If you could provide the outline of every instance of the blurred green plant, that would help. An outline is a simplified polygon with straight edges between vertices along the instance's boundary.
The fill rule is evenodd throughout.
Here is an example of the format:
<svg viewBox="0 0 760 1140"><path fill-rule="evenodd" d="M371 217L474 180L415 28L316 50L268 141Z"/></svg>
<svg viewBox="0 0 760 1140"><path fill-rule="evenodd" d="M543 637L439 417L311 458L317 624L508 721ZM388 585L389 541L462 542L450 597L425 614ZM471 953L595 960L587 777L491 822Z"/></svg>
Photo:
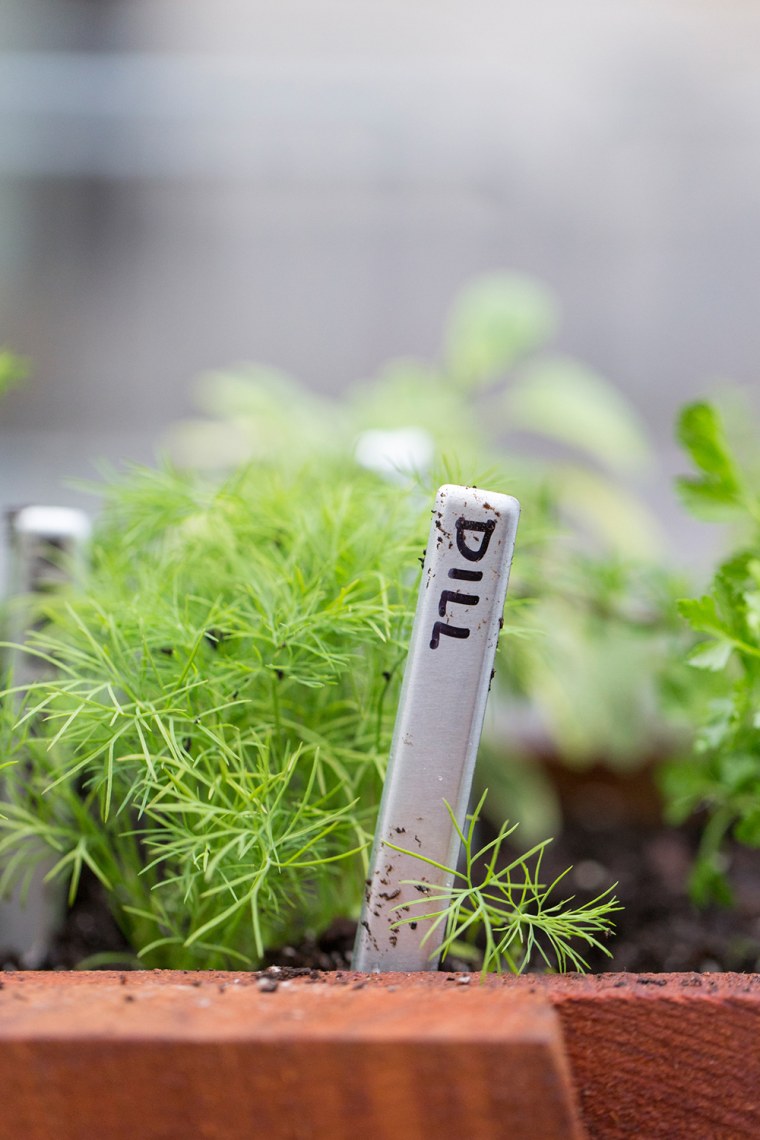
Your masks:
<svg viewBox="0 0 760 1140"><path fill-rule="evenodd" d="M681 601L679 609L698 641L689 654L694 690L703 697L701 710L691 701L698 730L693 754L664 768L662 782L670 820L677 824L696 814L702 821L701 842L691 877L691 890L696 902L732 901L726 874L725 839L730 833L747 846L760 847L760 481L757 473L737 459L737 447L727 439L724 417L712 403L700 402L687 406L681 413L677 433L697 472L678 481L681 498L696 517L731 524L731 549L716 569L706 594Z"/></svg>
<svg viewBox="0 0 760 1140"><path fill-rule="evenodd" d="M21 384L28 374L28 363L7 349L0 348L0 397L8 391Z"/></svg>
<svg viewBox="0 0 760 1140"><path fill-rule="evenodd" d="M281 374L259 366L201 378L196 397L205 417L176 425L166 443L178 463L217 469L255 455L345 454L352 451L392 477L437 467L446 481L492 485L514 493L523 504L520 540L513 569L508 627L510 651L500 666L497 688L512 706L511 749L518 740L577 765L595 762L628 767L674 747L683 730L674 704L664 711L660 696L663 660L674 639L687 643L675 614L674 599L689 590L682 576L668 569L660 527L638 490L655 473L655 460L640 416L610 383L577 361L552 351L549 343L561 322L552 293L532 279L499 273L473 282L454 300L442 338L442 358L438 364L411 358L391 360L373 379L356 384L337 400L317 396ZM494 756L488 772L492 803L500 802L499 760ZM545 787L537 799L548 805Z"/></svg>

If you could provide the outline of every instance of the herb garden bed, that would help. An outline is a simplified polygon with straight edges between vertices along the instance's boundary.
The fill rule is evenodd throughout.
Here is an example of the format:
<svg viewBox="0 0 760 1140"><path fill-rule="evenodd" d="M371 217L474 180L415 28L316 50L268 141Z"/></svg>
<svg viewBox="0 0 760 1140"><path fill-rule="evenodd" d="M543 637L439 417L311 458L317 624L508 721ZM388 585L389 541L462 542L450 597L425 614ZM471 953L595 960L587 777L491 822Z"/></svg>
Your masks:
<svg viewBox="0 0 760 1140"><path fill-rule="evenodd" d="M580 898L591 897L601 884L615 883L624 908L615 917L615 935L608 943L613 959L591 946L584 953L593 973L614 969L629 972L754 972L760 968L760 851L733 842L726 845L728 875L734 905L697 907L688 895L688 877L700 836L696 823L675 828L663 825L651 782L640 773L635 777L615 777L607 770L599 768L583 773L551 770L565 808L565 824L545 853L545 873L552 877L571 866L565 889ZM78 896L43 966L50 970L72 969L96 955L122 955L125 965L135 958L109 911L104 892L92 875L84 874ZM325 971L349 968L356 924L339 919L317 940L305 942L268 957L268 964L316 968ZM20 962L0 947L0 967L15 968Z"/></svg>
<svg viewBox="0 0 760 1140"><path fill-rule="evenodd" d="M587 876L595 869L619 880L625 907L618 918L614 963L660 972L670 960L685 972L601 973L594 976L487 976L482 983L477 973L357 974L347 968L354 925L339 922L317 942L286 949L276 965L263 972L101 971L5 972L0 993L0 1080L8 1091L0 1136L73 1139L194 1135L229 1140L255 1135L295 1138L351 1137L360 1123L366 1137L501 1136L531 1120L536 1137L756 1137L760 1124L760 974L703 972L738 963L750 970L758 954L755 899L758 853L736 848L731 879L738 906L699 911L689 902L684 879L695 839L690 829L665 829L653 817L600 830L574 815L570 816L552 857ZM69 963L96 948L126 951L97 888L88 881L58 943L56 964Z"/></svg>
<svg viewBox="0 0 760 1140"><path fill-rule="evenodd" d="M418 813L413 822L391 818L379 845L415 861L411 874L381 860L372 920L361 921L375 948L443 915L430 866L458 882L446 938L475 935L469 916L485 918L479 944L493 967L556 964L603 970L611 914L617 927L613 966L643 973L506 977L465 972L355 973L347 968L353 930L339 916L357 913L366 873L361 857L377 807L385 759L401 741L418 773L429 749L435 804L460 829L467 795L442 795L439 738L413 717L391 738L423 532L419 494L355 467L352 428L345 426L344 457L307 449L298 471L266 455L217 486L180 471L135 472L112 487L83 592L57 593L66 564L53 540L27 560L43 577L11 613L18 628L0 710L4 747L0 888L12 886L46 856L75 904L42 972L24 971L0 944L0 1077L4 1093L0 1140L239 1138L444 1137L755 1137L760 1135L760 974L760 955L757 785L760 563L751 550L722 563L709 595L680 604L691 629L674 628L675 583L650 568L640 598L632 574L546 542L548 507L529 480L523 567L515 593L507 689L537 701L558 687L573 716L557 726L568 760L610 754L595 728L591 742L572 734L595 706L617 708L618 690L641 673L702 731L690 761L664 770L669 819L689 820L682 828L663 828L650 781L611 790L612 774L554 772L567 824L555 843L514 857L507 823L474 856L481 802L461 832L467 875L455 876L456 845L432 858L418 793L396 797ZM438 501L423 563L423 650L494 647L501 601L489 618L484 606L496 579L483 560L500 516L489 493L470 488L448 522ZM681 419L680 436L700 473L682 488L704 505L760 509L724 448L719 420L707 405L694 405ZM459 656L401 693L435 691L433 728L447 740L439 710L464 727L462 676L483 678L464 704L481 712L492 661L483 652L476 661ZM619 728L630 765L652 751L650 718L632 694ZM75 965L131 964L140 961L174 970L68 971ZM533 619L546 631L570 632L534 651L527 636ZM298 401L287 395L286 454L302 454L291 432ZM184 966L267 966L246 973L186 972ZM461 753L469 782L476 738L468 729ZM559 878L569 909L560 914L546 887ZM577 674L593 703L586 707L569 684ZM405 917L385 928L385 903ZM328 928L318 942L300 942L308 932ZM733 908L714 906L731 888Z"/></svg>

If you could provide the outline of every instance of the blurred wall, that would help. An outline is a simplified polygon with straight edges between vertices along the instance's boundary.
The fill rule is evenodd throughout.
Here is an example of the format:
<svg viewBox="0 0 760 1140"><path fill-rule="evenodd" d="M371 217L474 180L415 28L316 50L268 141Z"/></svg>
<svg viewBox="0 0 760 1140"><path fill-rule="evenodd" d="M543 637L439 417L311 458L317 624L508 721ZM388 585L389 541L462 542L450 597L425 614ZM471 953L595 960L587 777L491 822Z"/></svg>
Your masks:
<svg viewBox="0 0 760 1140"><path fill-rule="evenodd" d="M752 384L760 367L760 322L757 318L760 239L760 9L748 0L533 0L386 0L382 5L343 0L205 0L0 0L0 339L34 361L34 378L0 406L0 497L3 505L37 499L77 501L60 478L90 473L95 456L147 458L163 426L190 408L189 381L200 371L248 359L265 360L332 391L371 372L390 355L435 355L448 303L458 286L479 271L505 267L535 274L556 290L565 310L560 344L614 379L646 415L661 449L664 475L650 493L675 518L666 476L680 464L670 440L675 408L724 376ZM678 522L675 541L691 542L689 528Z"/></svg>

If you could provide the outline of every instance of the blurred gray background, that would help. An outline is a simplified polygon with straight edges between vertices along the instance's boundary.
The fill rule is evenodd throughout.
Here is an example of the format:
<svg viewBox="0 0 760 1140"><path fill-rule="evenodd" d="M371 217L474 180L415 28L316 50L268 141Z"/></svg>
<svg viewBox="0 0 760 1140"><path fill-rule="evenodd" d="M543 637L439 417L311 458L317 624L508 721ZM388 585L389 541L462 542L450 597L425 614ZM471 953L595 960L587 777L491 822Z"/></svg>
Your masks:
<svg viewBox="0 0 760 1140"><path fill-rule="evenodd" d="M79 503L62 478L92 474L97 457L148 459L164 426L191 409L190 382L197 373L250 359L271 363L335 392L399 353L435 357L448 304L458 287L482 270L507 269L536 275L558 293L565 317L558 344L614 380L647 418L661 452L662 476L651 488L682 557L701 541L673 504L668 477L682 464L671 440L674 411L685 399L710 391L723 376L752 386L760 369L760 6L750 0L432 0L277 0L0 0L0 341L32 359L34 376L0 406L0 506L32 501Z"/></svg>

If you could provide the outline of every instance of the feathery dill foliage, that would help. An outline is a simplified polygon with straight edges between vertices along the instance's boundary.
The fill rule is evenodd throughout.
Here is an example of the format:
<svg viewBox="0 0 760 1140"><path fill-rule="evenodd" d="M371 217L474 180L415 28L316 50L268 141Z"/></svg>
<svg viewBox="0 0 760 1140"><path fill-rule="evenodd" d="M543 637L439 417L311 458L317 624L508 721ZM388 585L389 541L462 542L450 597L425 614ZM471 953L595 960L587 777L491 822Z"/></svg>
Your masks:
<svg viewBox="0 0 760 1140"><path fill-rule="evenodd" d="M574 942L594 947L612 956L600 939L612 933L614 913L622 909L610 887L591 901L571 906L572 898L556 899L555 892L566 872L550 883L542 882L541 867L544 852L550 840L541 841L525 853L517 854L507 846L518 825L503 824L494 838L479 850L475 845L476 831L487 795L485 791L473 812L468 815L466 829L460 828L449 804L445 804L462 844L463 857L459 869L445 867L419 852L413 853L421 862L445 871L453 884L451 890L431 887L423 878L414 882L421 896L399 910L410 913L398 919L396 926L424 921L427 926L422 945L442 927L441 953L444 960L449 953L465 955L478 937L482 942L482 973L507 970L519 974L539 958L550 969L585 971L589 966Z"/></svg>
<svg viewBox="0 0 760 1140"><path fill-rule="evenodd" d="M69 878L72 899L85 865L104 883L116 918L146 965L180 967L257 963L264 953L357 908L363 884L362 859L377 807L416 591L414 566L427 530L426 502L359 469L327 471L314 461L299 471L269 464L249 465L219 486L172 470L137 470L111 486L92 550L93 568L84 593L41 601L44 620L29 637L27 651L54 668L30 685L4 697L1 714L6 780L0 846L6 882L30 872L35 858L52 849L57 855L56 874Z"/></svg>

